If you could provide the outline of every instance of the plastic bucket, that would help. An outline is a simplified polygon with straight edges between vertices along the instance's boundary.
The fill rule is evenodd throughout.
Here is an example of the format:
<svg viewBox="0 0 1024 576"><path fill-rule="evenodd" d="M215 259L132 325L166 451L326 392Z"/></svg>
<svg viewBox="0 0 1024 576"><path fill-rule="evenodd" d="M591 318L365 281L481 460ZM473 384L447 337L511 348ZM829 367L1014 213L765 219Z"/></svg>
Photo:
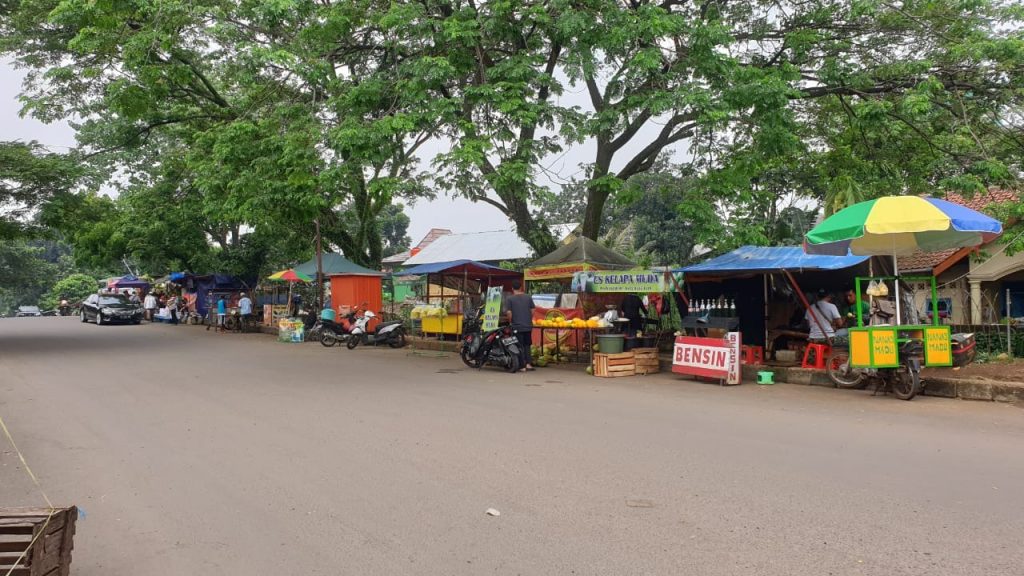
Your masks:
<svg viewBox="0 0 1024 576"><path fill-rule="evenodd" d="M596 337L601 353L606 353L611 354L622 353L624 349L624 336L620 334L608 334L604 335L599 335Z"/></svg>

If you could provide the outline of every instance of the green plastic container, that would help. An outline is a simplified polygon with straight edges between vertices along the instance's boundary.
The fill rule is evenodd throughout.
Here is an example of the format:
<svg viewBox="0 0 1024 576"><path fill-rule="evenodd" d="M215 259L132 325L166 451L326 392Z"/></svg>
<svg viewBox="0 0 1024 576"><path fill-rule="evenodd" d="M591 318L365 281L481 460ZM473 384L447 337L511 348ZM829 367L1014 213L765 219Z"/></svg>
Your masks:
<svg viewBox="0 0 1024 576"><path fill-rule="evenodd" d="M596 337L601 353L613 354L622 353L624 348L624 335L620 334L604 334Z"/></svg>
<svg viewBox="0 0 1024 576"><path fill-rule="evenodd" d="M757 383L763 385L770 385L774 384L774 373L770 371L757 371L758 378Z"/></svg>

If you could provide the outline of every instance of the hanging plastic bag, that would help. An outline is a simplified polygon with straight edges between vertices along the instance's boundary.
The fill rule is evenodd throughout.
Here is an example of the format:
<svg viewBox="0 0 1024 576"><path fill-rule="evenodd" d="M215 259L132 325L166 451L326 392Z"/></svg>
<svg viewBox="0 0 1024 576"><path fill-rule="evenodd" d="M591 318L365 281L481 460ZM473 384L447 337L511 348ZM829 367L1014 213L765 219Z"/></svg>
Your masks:
<svg viewBox="0 0 1024 576"><path fill-rule="evenodd" d="M877 296L883 297L887 297L889 295L889 291L885 282L883 281L878 281L877 292L878 292Z"/></svg>
<svg viewBox="0 0 1024 576"><path fill-rule="evenodd" d="M871 280L866 290L867 295L875 297L879 296L878 291L878 282L874 280Z"/></svg>

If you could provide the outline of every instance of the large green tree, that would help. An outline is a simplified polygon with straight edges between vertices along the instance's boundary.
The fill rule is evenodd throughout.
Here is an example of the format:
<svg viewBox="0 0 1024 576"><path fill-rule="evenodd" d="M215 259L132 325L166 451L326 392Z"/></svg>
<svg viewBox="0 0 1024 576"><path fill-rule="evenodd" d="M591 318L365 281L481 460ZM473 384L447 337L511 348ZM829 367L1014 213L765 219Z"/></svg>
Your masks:
<svg viewBox="0 0 1024 576"><path fill-rule="evenodd" d="M922 109L922 100L944 103L971 98L980 108L996 113L1021 83L1019 5L995 0L968 2L841 0L723 2L674 0L621 2L617 0L473 2L455 1L386 4L377 20L377 40L352 39L349 50L391 52L407 82L436 96L426 101L444 124L453 149L437 157L442 184L473 199L494 205L516 223L521 236L542 253L554 245L546 226L529 207L542 192L537 183L553 159L572 147L583 147L589 156L581 168L586 180L583 234L598 237L606 203L632 177L651 169L673 146L690 157L700 174L729 170L705 186L711 198L751 195L753 179L771 166L835 146L838 159L852 160L839 141L814 134L813 128L849 108L867 114L883 100L896 111ZM979 162L1004 162L977 146L971 152L978 162L949 169L926 159L934 150L904 129L916 146L901 149L920 156L888 158L897 169L889 183L903 192L938 172L974 173L985 181L996 175L998 168L978 175ZM860 176L856 167L835 160L825 168L833 188Z"/></svg>
<svg viewBox="0 0 1024 576"><path fill-rule="evenodd" d="M85 173L72 157L49 152L36 142L0 142L0 239L36 236L42 233L36 222L36 213L49 202L72 193Z"/></svg>

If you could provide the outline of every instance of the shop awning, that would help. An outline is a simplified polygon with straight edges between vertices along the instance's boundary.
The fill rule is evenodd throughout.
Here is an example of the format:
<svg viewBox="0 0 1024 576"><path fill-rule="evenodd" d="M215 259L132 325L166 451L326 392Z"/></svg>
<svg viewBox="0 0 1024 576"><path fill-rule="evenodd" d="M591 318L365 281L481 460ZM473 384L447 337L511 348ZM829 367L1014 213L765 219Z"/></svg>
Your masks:
<svg viewBox="0 0 1024 576"><path fill-rule="evenodd" d="M794 271L824 271L845 269L866 262L868 256L841 256L807 255L801 246L768 247L745 246L725 254L700 263L673 270L673 272L682 272L687 275L706 275L710 276L749 273L775 272L783 270Z"/></svg>
<svg viewBox="0 0 1024 576"><path fill-rule="evenodd" d="M384 276L382 272L364 267L353 262L347 259L342 255L330 252L323 252L321 261L322 267L322 272L324 276L343 275L349 274L356 275L361 275ZM313 258L292 268L297 272L316 279L317 269L317 264L315 256Z"/></svg>
<svg viewBox="0 0 1024 576"><path fill-rule="evenodd" d="M520 278L522 273L469 260L454 260L454 261L425 264L397 272L398 276L418 276L431 274L456 275L460 276L465 275L471 278Z"/></svg>

